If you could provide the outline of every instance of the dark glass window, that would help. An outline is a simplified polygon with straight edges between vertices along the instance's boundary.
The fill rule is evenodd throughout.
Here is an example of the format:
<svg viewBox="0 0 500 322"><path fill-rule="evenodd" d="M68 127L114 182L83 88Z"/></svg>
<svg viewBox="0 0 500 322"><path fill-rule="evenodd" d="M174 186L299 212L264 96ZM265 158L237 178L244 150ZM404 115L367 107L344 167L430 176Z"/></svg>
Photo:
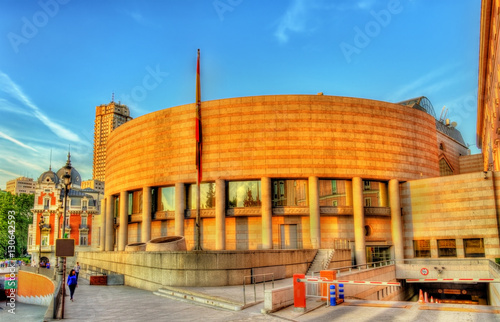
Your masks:
<svg viewBox="0 0 500 322"><path fill-rule="evenodd" d="M308 184L307 180L273 180L272 183L273 194L273 198L272 202L274 207L287 206L308 206L307 197L307 190Z"/></svg>
<svg viewBox="0 0 500 322"><path fill-rule="evenodd" d="M228 182L227 187L227 192L228 208L244 207L261 207L260 193L261 189L261 184L260 180L258 181L236 181Z"/></svg>
<svg viewBox="0 0 500 322"><path fill-rule="evenodd" d="M476 238L472 239L465 239L463 240L465 257L485 257L485 253L484 242L483 238Z"/></svg>
<svg viewBox="0 0 500 322"><path fill-rule="evenodd" d="M456 240L454 239L446 239L442 240L437 240L438 250L438 256L441 257L455 257L457 256L456 251Z"/></svg>
<svg viewBox="0 0 500 322"><path fill-rule="evenodd" d="M158 195L157 206L158 204L157 210L160 211L175 211L175 188L176 187L173 186L169 187L162 187L158 188Z"/></svg>
<svg viewBox="0 0 500 322"><path fill-rule="evenodd" d="M330 180L324 179L319 181L319 202L320 206L346 206L346 182L348 181L342 180Z"/></svg>
<svg viewBox="0 0 500 322"><path fill-rule="evenodd" d="M430 240L415 240L413 241L414 249L414 257L424 257L428 258L431 257L430 242Z"/></svg>
<svg viewBox="0 0 500 322"><path fill-rule="evenodd" d="M210 209L215 208L216 203L215 188L215 183L200 183L200 209ZM187 209L196 209L196 200L197 184L192 184L187 187Z"/></svg>

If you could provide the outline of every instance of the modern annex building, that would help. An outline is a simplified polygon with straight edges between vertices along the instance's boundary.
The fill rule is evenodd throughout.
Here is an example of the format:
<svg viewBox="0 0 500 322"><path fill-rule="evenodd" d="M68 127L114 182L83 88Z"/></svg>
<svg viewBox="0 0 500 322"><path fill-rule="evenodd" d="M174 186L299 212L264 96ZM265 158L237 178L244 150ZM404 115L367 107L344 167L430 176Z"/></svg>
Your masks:
<svg viewBox="0 0 500 322"><path fill-rule="evenodd" d="M482 173L482 155L470 155L458 130L438 120L428 99L422 97L397 104L366 99L317 95L276 95L224 99L202 103L203 178L201 186L201 245L204 250L229 250L351 248L357 264L391 258L398 259L418 257L499 257L499 238L496 205L498 199L492 186L497 179L490 173ZM195 158L195 104L172 107L142 116L123 124L108 136L106 166L106 204L101 233L103 251L124 250L126 245L164 236L185 236L188 249L193 249L195 242L196 163Z"/></svg>

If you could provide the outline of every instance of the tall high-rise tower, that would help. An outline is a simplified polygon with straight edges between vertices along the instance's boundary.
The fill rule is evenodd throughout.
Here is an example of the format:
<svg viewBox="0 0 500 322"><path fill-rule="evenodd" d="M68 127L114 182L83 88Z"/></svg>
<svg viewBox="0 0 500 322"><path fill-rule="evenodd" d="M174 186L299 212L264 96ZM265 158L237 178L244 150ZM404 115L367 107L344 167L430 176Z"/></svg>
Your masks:
<svg viewBox="0 0 500 322"><path fill-rule="evenodd" d="M94 129L94 140L93 163L93 179L105 181L106 151L107 139L112 130L132 119L130 116L130 112L128 107L112 101L108 105L104 104L96 107L96 115Z"/></svg>

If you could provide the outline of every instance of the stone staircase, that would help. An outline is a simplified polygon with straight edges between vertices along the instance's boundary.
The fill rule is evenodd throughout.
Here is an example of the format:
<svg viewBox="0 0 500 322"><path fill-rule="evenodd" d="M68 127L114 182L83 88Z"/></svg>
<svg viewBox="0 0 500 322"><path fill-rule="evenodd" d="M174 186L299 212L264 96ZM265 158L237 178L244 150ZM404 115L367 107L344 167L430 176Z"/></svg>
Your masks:
<svg viewBox="0 0 500 322"><path fill-rule="evenodd" d="M335 250L331 249L318 249L318 251L315 257L306 274L306 276L312 276L314 272L319 272L319 271L327 269L333 256L335 252Z"/></svg>

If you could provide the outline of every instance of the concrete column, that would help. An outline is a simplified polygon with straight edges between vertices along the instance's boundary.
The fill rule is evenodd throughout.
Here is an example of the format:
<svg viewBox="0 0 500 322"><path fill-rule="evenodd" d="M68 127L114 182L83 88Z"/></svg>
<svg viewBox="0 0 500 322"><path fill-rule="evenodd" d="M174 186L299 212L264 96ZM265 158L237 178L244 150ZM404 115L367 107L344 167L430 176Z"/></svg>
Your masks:
<svg viewBox="0 0 500 322"><path fill-rule="evenodd" d="M107 206L106 208L107 202L106 204L107 199L102 200L100 218L101 222L100 239L100 243L99 248L101 251L105 251L106 229L106 220Z"/></svg>
<svg viewBox="0 0 500 322"><path fill-rule="evenodd" d="M309 184L309 197L310 219L309 218L310 226L310 234L311 244L313 249L320 249L321 247L320 217L319 194L319 182L318 177L309 177L308 186Z"/></svg>
<svg viewBox="0 0 500 322"><path fill-rule="evenodd" d="M404 245L403 232L401 210L401 206L399 185L399 181L397 179L393 179L389 181L390 210L391 208L391 228L393 245L394 249L395 259L397 261L404 259Z"/></svg>
<svg viewBox="0 0 500 322"><path fill-rule="evenodd" d="M388 207L388 197L387 184L384 182L379 182L379 207Z"/></svg>
<svg viewBox="0 0 500 322"><path fill-rule="evenodd" d="M346 180L345 183L346 202L346 206L352 206L353 204L352 185L352 181Z"/></svg>
<svg viewBox="0 0 500 322"><path fill-rule="evenodd" d="M353 195L353 213L355 245L355 252L356 264L359 265L366 264L366 254L365 231L364 209L363 196L363 180L359 177L355 177L352 179Z"/></svg>
<svg viewBox="0 0 500 322"><path fill-rule="evenodd" d="M261 210L262 216L261 220L262 228L262 249L273 249L272 230L272 189L271 178L261 178L261 187L262 201Z"/></svg>
<svg viewBox="0 0 500 322"><path fill-rule="evenodd" d="M151 209L152 203L151 187L143 187L142 213L141 234L141 242L148 242L151 238Z"/></svg>
<svg viewBox="0 0 500 322"><path fill-rule="evenodd" d="M114 249L114 217L113 219L114 211L114 198L112 195L108 195L106 199L106 221L105 244L105 250L108 251L113 251Z"/></svg>
<svg viewBox="0 0 500 322"><path fill-rule="evenodd" d="M186 189L184 183L176 183L175 186L175 236L184 236L184 223L186 200Z"/></svg>
<svg viewBox="0 0 500 322"><path fill-rule="evenodd" d="M128 243L128 192L123 190L120 194L120 208L119 219L120 223L119 230L118 247L118 251L123 251Z"/></svg>
<svg viewBox="0 0 500 322"><path fill-rule="evenodd" d="M215 214L216 236L216 241L215 250L225 250L226 248L226 208L225 185L225 180L217 179L215 183L215 191L216 197Z"/></svg>

